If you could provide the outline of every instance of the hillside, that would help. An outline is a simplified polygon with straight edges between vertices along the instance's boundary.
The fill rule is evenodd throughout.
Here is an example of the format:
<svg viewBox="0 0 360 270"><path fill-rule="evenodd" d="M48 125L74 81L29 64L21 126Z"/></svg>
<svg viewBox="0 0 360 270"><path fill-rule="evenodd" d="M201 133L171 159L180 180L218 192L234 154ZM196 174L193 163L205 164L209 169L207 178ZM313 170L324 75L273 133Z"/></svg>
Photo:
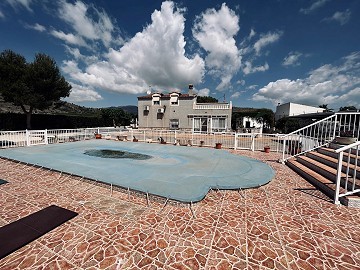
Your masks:
<svg viewBox="0 0 360 270"><path fill-rule="evenodd" d="M48 109L44 110L37 110L33 112L36 114L42 114L63 115L75 115L90 116L101 115L101 108L90 108L63 101L62 101L55 104ZM4 101L0 94L0 113L23 113L20 106L16 106L11 103ZM137 106L127 105L129 106L125 106L111 107L114 108L120 108L129 113L137 115Z"/></svg>

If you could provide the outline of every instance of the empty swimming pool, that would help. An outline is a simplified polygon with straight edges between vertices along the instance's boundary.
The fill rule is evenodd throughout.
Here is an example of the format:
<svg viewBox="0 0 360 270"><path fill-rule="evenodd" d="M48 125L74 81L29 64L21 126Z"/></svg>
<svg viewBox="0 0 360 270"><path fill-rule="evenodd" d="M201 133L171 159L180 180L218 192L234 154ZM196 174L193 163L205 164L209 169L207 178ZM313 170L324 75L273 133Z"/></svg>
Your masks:
<svg viewBox="0 0 360 270"><path fill-rule="evenodd" d="M268 183L274 177L274 172L267 164L254 159L232 154L226 151L206 148L186 147L169 145L121 142L105 140L90 140L78 142L6 149L0 149L0 156L73 174L119 186L183 202L196 202L204 198L210 188L227 189L233 189L254 187Z"/></svg>

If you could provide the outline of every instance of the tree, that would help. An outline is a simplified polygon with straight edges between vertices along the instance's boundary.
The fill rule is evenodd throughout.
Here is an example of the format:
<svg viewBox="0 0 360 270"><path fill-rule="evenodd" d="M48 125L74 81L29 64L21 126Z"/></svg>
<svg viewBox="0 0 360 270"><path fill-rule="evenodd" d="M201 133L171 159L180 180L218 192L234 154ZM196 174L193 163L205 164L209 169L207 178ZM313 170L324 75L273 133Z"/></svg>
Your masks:
<svg viewBox="0 0 360 270"><path fill-rule="evenodd" d="M27 63L24 57L10 50L5 50L0 55L0 91L5 101L10 102L17 106L20 106L27 117L27 128L31 130L31 116L34 109L44 110L49 107L55 102L59 101L60 98L69 96L72 87L61 74L54 60L50 57L44 54L36 54L34 61L30 63Z"/></svg>
<svg viewBox="0 0 360 270"><path fill-rule="evenodd" d="M354 106L343 106L345 107L341 107L340 106L339 111L347 111L356 112L357 110L358 109Z"/></svg>
<svg viewBox="0 0 360 270"><path fill-rule="evenodd" d="M328 104L323 104L318 106L320 107L318 108L323 108L324 110L324 112L333 112L334 110L330 108L328 108Z"/></svg>
<svg viewBox="0 0 360 270"><path fill-rule="evenodd" d="M132 117L129 113L125 112L123 109L115 107L110 107L108 108L102 108L101 111L101 115L104 123L107 125L119 126L124 125L129 125L131 121Z"/></svg>
<svg viewBox="0 0 360 270"><path fill-rule="evenodd" d="M215 98L208 96L197 96L197 103L218 103L218 100Z"/></svg>

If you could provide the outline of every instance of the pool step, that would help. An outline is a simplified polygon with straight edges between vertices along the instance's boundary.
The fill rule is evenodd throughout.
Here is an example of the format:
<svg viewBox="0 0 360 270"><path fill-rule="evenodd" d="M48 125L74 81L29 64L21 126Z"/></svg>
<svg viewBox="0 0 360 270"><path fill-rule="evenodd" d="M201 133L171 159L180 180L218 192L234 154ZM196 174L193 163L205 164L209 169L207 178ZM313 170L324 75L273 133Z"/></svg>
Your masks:
<svg viewBox="0 0 360 270"><path fill-rule="evenodd" d="M330 145L330 147L325 147L306 153L306 155L301 155L287 161L287 165L307 180L332 199L334 199L336 185L337 167L338 165L337 154L334 146ZM355 153L348 154L344 153L342 165L341 183L340 194L344 193L346 188L350 191L354 183L355 189L360 189L360 157L357 161L358 166L356 168L356 157ZM360 196L357 194L353 194L355 195L342 197L340 202L345 205L353 207L360 207ZM345 186L346 171L349 171L348 187ZM350 159L349 165L346 160ZM356 175L354 180L354 174Z"/></svg>

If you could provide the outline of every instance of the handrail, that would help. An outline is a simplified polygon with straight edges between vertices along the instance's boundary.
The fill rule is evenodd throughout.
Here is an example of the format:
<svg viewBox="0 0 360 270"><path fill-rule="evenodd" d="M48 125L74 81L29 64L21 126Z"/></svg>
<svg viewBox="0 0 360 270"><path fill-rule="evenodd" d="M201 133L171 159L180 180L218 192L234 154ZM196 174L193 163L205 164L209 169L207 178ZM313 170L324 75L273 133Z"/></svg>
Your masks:
<svg viewBox="0 0 360 270"><path fill-rule="evenodd" d="M285 135L280 137L283 141L283 152L282 163L289 159L303 153L314 150L328 144L336 138L342 132L347 131L348 129L352 130L352 134L359 139L360 112L338 112L331 115ZM302 149L298 149L298 144L302 144ZM291 145L295 143L296 149Z"/></svg>
<svg viewBox="0 0 360 270"><path fill-rule="evenodd" d="M317 121L309 125L299 129L287 134L282 135L282 137L284 137L292 135L304 130L318 124L322 122L324 122L329 119L332 118L336 117L336 114L332 115Z"/></svg>
<svg viewBox="0 0 360 270"><path fill-rule="evenodd" d="M357 193L360 193L360 189L356 187L357 169L358 165L359 151L360 141L347 145L335 150L336 153L338 153L338 160L336 180L336 185L334 197L334 204L340 204L340 198L345 196L350 195ZM356 146L356 152L354 166L352 170L352 182L349 183L350 177L350 171L349 169L352 158L350 156L351 150L355 148ZM343 159L344 153L347 149L349 155L347 158L347 164L346 175L342 178ZM344 184L345 190L341 195L340 192L341 183L342 179L346 183Z"/></svg>
<svg viewBox="0 0 360 270"><path fill-rule="evenodd" d="M336 153L343 152L344 152L344 151L357 146L360 145L360 141L357 141L357 142L347 145L344 146L335 150Z"/></svg>

